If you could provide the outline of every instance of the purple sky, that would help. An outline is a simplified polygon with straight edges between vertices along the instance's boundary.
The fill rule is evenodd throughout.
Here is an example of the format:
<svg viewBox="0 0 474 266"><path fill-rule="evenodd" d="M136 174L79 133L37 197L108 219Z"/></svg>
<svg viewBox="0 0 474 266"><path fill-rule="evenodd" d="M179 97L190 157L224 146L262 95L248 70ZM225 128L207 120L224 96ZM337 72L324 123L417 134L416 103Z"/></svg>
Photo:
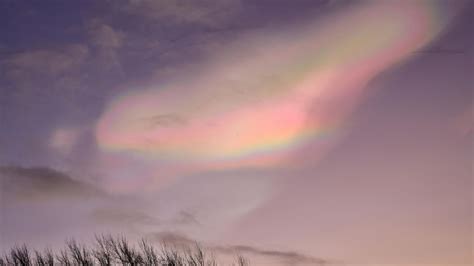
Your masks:
<svg viewBox="0 0 474 266"><path fill-rule="evenodd" d="M23 1L3 0L0 7L0 251L22 241L34 246L59 246L68 236L90 241L95 233L109 232L158 240L184 241L197 240L221 253L237 250L265 265L320 265L319 259L335 265L471 265L473 257L472 202L473 77L473 4L467 0L393 0L371 1L320 0L211 0Z"/></svg>

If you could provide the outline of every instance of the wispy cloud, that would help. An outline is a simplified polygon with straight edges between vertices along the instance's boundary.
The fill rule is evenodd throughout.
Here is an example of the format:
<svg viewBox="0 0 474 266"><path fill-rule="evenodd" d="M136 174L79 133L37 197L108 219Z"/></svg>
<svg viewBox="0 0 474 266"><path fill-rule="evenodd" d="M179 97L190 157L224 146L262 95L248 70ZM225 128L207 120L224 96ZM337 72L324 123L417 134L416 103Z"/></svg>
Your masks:
<svg viewBox="0 0 474 266"><path fill-rule="evenodd" d="M156 232L148 233L145 237L151 241L161 242L167 244L179 246L184 246L191 245L196 243L196 240L194 240L188 237L181 233L172 231L159 231L161 232Z"/></svg>
<svg viewBox="0 0 474 266"><path fill-rule="evenodd" d="M78 199L97 197L105 197L105 193L90 185L71 178L65 174L49 168L37 167L28 168L16 166L4 166L0 168L0 178L2 195L13 200L35 201L43 199L45 200Z"/></svg>
<svg viewBox="0 0 474 266"><path fill-rule="evenodd" d="M71 44L58 49L38 49L21 52L15 54L11 54L3 63L7 69L6 76L16 81L21 81L36 75L46 75L52 77L58 77L59 75L66 74L70 71L81 66L89 56L89 51L88 47L82 44Z"/></svg>
<svg viewBox="0 0 474 266"><path fill-rule="evenodd" d="M118 31L111 26L105 23L99 19L92 19L87 22L86 28L86 32L89 37L89 43L92 47L96 48L96 52L99 57L97 62L105 67L110 68L115 68L117 71L122 72L122 66L120 61L121 59L118 50L121 48L125 41L126 36L124 32Z"/></svg>
<svg viewBox="0 0 474 266"><path fill-rule="evenodd" d="M236 245L237 246L217 247L213 248L220 252L231 254L235 254L235 253L254 256L260 256L268 258L274 259L285 265L298 265L302 264L307 265L327 265L328 261L319 258L315 258L307 255L296 252L286 251L282 251L263 249L250 246Z"/></svg>
<svg viewBox="0 0 474 266"><path fill-rule="evenodd" d="M228 245L224 246L220 245L214 245L210 242L209 244L203 244L216 255L234 256L239 254L251 259L249 260L255 262L251 265L258 265L258 262L272 263L275 265L305 265L310 266L331 265L330 261L328 260L317 258L300 253L291 251L284 251L265 249L244 245ZM146 236L149 240L176 246L191 246L199 242L177 231L163 231L161 232L150 233Z"/></svg>
<svg viewBox="0 0 474 266"><path fill-rule="evenodd" d="M111 207L106 207L98 208L92 211L91 215L93 219L100 223L109 225L111 224L115 224L133 226L138 226L159 225L161 224L160 220L137 208L132 209L128 207L120 206L113 206Z"/></svg>
<svg viewBox="0 0 474 266"><path fill-rule="evenodd" d="M213 0L201 1L183 0L179 1L167 0L160 0L156 1L150 0L129 0L127 5L123 7L129 13L157 20L166 20L175 23L182 23L201 24L207 26L221 26L234 15L241 10L241 0Z"/></svg>

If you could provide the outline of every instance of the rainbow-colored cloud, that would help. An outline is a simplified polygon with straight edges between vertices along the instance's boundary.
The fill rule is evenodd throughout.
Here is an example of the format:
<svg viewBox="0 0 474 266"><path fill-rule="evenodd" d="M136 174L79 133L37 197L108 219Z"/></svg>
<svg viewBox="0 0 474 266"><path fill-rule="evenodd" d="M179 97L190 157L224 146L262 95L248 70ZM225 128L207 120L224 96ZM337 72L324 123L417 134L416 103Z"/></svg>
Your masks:
<svg viewBox="0 0 474 266"><path fill-rule="evenodd" d="M334 13L327 17L288 32L264 32L254 33L218 52L209 61L184 74L181 81L157 83L153 87L119 96L109 104L97 123L96 134L98 144L103 151L129 153L162 163L192 166L219 167L237 167L270 165L278 162L298 147L319 140L327 142L344 126L346 118L365 92L366 83L382 71L411 56L414 51L426 45L436 37L446 25L448 14L442 14L439 1L371 1L357 6L352 6Z"/></svg>

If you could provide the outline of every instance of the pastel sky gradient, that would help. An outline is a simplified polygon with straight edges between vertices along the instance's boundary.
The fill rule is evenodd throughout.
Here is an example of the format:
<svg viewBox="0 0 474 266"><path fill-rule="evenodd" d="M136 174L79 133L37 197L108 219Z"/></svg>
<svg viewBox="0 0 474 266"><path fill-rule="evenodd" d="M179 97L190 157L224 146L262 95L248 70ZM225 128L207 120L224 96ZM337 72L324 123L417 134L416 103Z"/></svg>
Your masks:
<svg viewBox="0 0 474 266"><path fill-rule="evenodd" d="M473 4L467 0L377 0L359 1L329 0L198 0L142 0L47 2L5 0L0 5L0 251L22 241L34 246L59 245L70 236L89 241L96 232L112 232L155 240L200 241L219 254L241 251L259 265L334 265L470 265L473 261L472 195L473 79Z"/></svg>

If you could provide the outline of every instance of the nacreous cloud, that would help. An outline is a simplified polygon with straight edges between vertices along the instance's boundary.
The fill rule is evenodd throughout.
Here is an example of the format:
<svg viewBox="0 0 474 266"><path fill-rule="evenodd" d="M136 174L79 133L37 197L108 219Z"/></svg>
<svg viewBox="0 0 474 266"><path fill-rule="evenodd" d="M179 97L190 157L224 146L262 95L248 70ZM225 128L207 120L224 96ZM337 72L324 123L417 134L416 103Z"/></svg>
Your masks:
<svg viewBox="0 0 474 266"><path fill-rule="evenodd" d="M150 88L119 96L110 103L97 123L96 135L99 146L105 152L129 154L166 164L219 168L261 166L268 166L280 161L297 148L316 141L326 143L339 131L350 112L364 94L365 84L379 73L412 55L414 51L428 44L442 31L451 16L437 1L370 1L336 12L321 20L282 32L268 31L250 34L231 44L223 51L217 51L209 62L183 74L181 80L156 84Z"/></svg>

